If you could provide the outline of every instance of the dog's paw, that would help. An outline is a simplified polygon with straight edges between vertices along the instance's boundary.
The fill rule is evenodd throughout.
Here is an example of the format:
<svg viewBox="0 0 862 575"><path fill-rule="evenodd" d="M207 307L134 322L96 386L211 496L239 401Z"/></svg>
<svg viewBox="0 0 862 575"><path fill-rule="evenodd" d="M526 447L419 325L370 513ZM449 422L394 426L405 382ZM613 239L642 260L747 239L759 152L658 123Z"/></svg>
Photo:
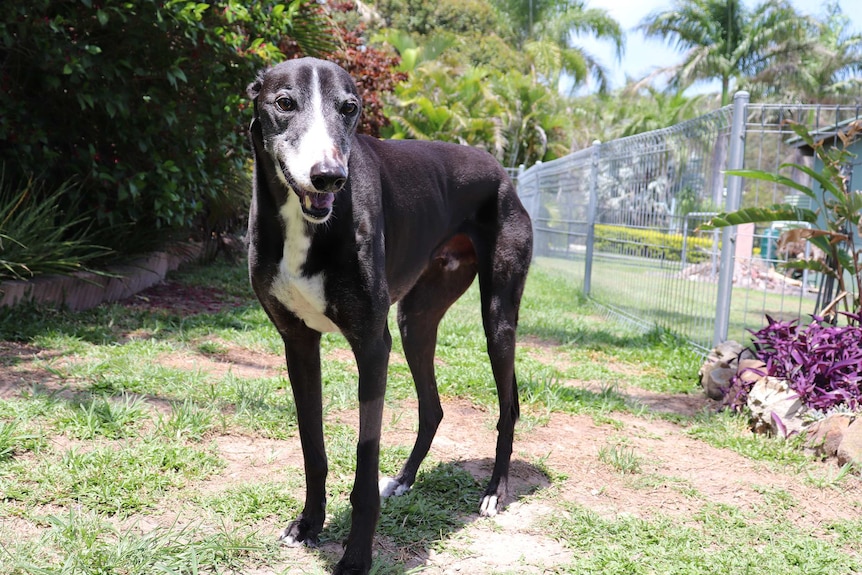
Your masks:
<svg viewBox="0 0 862 575"><path fill-rule="evenodd" d="M500 501L497 495L493 494L489 494L484 496L481 500L479 514L484 517L492 517L496 516L500 508Z"/></svg>
<svg viewBox="0 0 862 575"><path fill-rule="evenodd" d="M343 561L338 563L335 567L333 571L333 575L367 575L370 571L370 567L364 566L351 566L343 564Z"/></svg>
<svg viewBox="0 0 862 575"><path fill-rule="evenodd" d="M316 548L319 542L317 536L310 533L309 526L301 519L291 522L278 539L284 546L293 547L306 546L312 548Z"/></svg>
<svg viewBox="0 0 862 575"><path fill-rule="evenodd" d="M393 478L388 477L384 477L379 480L379 492L381 498L386 498L392 496L398 496L402 495L410 490L411 486L402 483Z"/></svg>

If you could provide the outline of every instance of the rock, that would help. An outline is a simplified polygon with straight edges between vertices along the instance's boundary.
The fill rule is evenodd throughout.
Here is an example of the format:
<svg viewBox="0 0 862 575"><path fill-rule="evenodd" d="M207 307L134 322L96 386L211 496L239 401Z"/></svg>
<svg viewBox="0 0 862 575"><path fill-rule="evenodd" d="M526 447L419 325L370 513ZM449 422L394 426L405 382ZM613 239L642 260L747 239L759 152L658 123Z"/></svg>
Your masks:
<svg viewBox="0 0 862 575"><path fill-rule="evenodd" d="M766 364L760 360L752 358L740 358L738 363L737 374L741 380L752 384L763 377L767 375L766 368Z"/></svg>
<svg viewBox="0 0 862 575"><path fill-rule="evenodd" d="M752 414L751 423L753 431L757 433L772 433L784 438L801 431L803 424L801 416L805 409L801 400L796 392L791 389L786 381L775 377L763 377L756 382L749 393L747 404Z"/></svg>
<svg viewBox="0 0 862 575"><path fill-rule="evenodd" d="M807 451L816 457L825 458L835 456L837 452L845 432L851 422L850 416L842 414L833 414L808 426L804 431L806 435L805 448Z"/></svg>
<svg viewBox="0 0 862 575"><path fill-rule="evenodd" d="M707 396L711 399L716 400L722 400L730 384L730 379L736 374L736 370L732 369L727 363L723 361L704 365L701 370L701 383Z"/></svg>
<svg viewBox="0 0 862 575"><path fill-rule="evenodd" d="M714 363L722 361L730 365L736 362L736 361L744 349L742 345L733 340L728 340L721 343L710 352L707 357L706 363Z"/></svg>
<svg viewBox="0 0 862 575"><path fill-rule="evenodd" d="M737 372L740 360L753 357L753 353L734 340L728 340L715 347L708 355L698 374L707 396L714 400L722 400L730 384L730 380Z"/></svg>
<svg viewBox="0 0 862 575"><path fill-rule="evenodd" d="M856 418L847 428L844 433L837 450L838 464L842 466L849 463L857 467L862 467L862 418Z"/></svg>

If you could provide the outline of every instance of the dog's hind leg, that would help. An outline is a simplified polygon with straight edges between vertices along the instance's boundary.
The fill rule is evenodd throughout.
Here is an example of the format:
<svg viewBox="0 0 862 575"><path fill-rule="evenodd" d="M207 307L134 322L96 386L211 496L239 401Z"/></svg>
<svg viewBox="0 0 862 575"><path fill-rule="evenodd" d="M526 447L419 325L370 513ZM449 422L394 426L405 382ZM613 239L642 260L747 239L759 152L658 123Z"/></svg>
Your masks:
<svg viewBox="0 0 862 575"><path fill-rule="evenodd" d="M508 489L508 476L514 436L514 427L519 415L518 391L514 367L516 336L519 308L532 253L532 234L530 220L517 198L510 195L499 198L498 216L492 227L493 234L484 235L476 241L479 260L479 276L483 322L491 365L497 388L500 412L497 426L498 434L493 472L480 504L480 515L493 516L501 508Z"/></svg>
<svg viewBox="0 0 862 575"><path fill-rule="evenodd" d="M398 321L405 356L415 383L418 401L419 430L412 452L396 477L380 479L380 496L401 495L413 486L419 466L428 452L443 414L438 393L434 369L434 361L438 326L447 309L462 295L472 282L476 274L476 257L471 241L465 234L455 236L438 251L428 268L408 294L401 301L398 308Z"/></svg>

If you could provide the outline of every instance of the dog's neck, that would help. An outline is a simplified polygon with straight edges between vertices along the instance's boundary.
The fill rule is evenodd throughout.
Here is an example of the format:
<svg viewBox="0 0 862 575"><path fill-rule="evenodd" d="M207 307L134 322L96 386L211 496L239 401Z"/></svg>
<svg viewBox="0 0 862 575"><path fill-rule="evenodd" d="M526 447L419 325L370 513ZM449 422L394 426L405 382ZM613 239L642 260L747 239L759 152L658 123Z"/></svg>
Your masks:
<svg viewBox="0 0 862 575"><path fill-rule="evenodd" d="M279 214L281 218L284 232L284 250L282 264L291 275L298 277L301 271L301 267L305 264L310 246L312 233L311 226L303 218L298 196L291 190L287 188L286 200L279 209Z"/></svg>
<svg viewBox="0 0 862 575"><path fill-rule="evenodd" d="M313 329L322 332L338 332L339 330L325 314L327 307L324 288L324 273L309 275L303 273L303 267L307 261L312 239L314 225L307 223L302 215L298 197L293 191L288 189L287 198L279 210L284 232L283 251L278 273L270 288L272 295Z"/></svg>

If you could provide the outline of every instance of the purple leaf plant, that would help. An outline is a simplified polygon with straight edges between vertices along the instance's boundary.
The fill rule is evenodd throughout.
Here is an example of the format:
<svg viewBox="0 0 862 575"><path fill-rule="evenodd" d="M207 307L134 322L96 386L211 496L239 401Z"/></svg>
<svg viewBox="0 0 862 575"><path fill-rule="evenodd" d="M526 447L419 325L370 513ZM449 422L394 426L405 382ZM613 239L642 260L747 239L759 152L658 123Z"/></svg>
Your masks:
<svg viewBox="0 0 862 575"><path fill-rule="evenodd" d="M768 325L757 331L752 331L752 345L755 357L765 363L765 369L751 371L760 376L767 375L786 380L790 388L796 392L808 408L824 412L840 405L856 412L862 405L862 313L842 313L849 323L840 326L832 325L819 316L812 316L812 322L804 327L798 325L798 320L786 321L777 321L767 315ZM743 378L740 372L732 378L724 400L725 405L738 412L746 405L747 397L757 378Z"/></svg>

